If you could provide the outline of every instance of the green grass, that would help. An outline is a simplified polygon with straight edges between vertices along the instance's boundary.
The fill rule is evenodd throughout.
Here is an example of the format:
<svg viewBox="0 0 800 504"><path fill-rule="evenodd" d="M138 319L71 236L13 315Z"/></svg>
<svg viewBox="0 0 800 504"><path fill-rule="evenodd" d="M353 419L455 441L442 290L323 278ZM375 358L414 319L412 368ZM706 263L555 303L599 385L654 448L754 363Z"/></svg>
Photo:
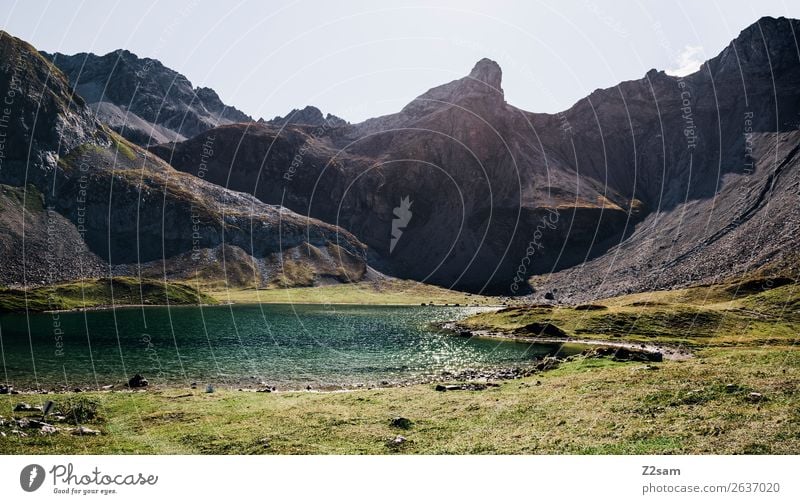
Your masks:
<svg viewBox="0 0 800 504"><path fill-rule="evenodd" d="M210 394L188 388L130 392L1 396L0 414L9 417L14 404L21 401L40 404L46 399L59 403L79 395L98 401L100 418L87 424L104 432L98 437L79 437L66 434L0 438L0 453L111 453L370 454L413 453L434 454L529 453L677 454L682 453L800 453L800 354L789 347L701 350L695 360L663 362L651 370L640 364L581 358L551 371L477 392L435 392L432 385L335 393L293 392L267 394L254 392L223 390ZM413 421L410 429L393 428L388 421L398 415ZM386 442L400 433L409 440L397 449L387 446ZM763 393L767 400L755 404L745 399L750 390ZM729 382L737 386L734 392L726 392Z"/></svg>
<svg viewBox="0 0 800 504"><path fill-rule="evenodd" d="M31 287L26 290L0 287L0 312L11 312L30 311L62 310L98 307L147 304L155 305L216 304L220 302L241 303L351 304L376 305L418 305L423 304L496 306L499 302L498 298L468 294L408 280L386 280L375 282L341 283L317 287L297 287L285 288L274 285L266 289L251 289L238 287L226 289L211 281L198 279L185 282L169 282L165 284L163 280L127 277L115 277L112 282L108 279L89 279L46 286Z"/></svg>
<svg viewBox="0 0 800 504"><path fill-rule="evenodd" d="M134 150L135 148L132 144L119 135L111 131L110 137L111 135L112 142L116 151L119 156L122 156L128 160L132 161L136 160L136 154Z"/></svg>
<svg viewBox="0 0 800 504"><path fill-rule="evenodd" d="M207 293L223 302L244 303L286 303L309 304L350 304L373 305L407 305L434 304L495 306L501 303L498 298L487 296L471 295L409 280L398 280L394 279L374 282L342 283L316 287L298 287L286 288L275 286L265 289L256 289L236 288L226 289L216 286Z"/></svg>
<svg viewBox="0 0 800 504"><path fill-rule="evenodd" d="M762 279L759 288L755 288L752 281L739 284L645 293L601 300L593 304L606 308L588 310L583 307L551 306L518 306L475 315L462 323L471 329L510 332L531 323L551 323L577 338L685 345L690 347L773 344L794 344L800 332L800 289L793 283L788 284L777 278L773 282L769 279Z"/></svg>
<svg viewBox="0 0 800 504"><path fill-rule="evenodd" d="M21 187L17 187L0 184L0 197L13 201L17 205L24 208L28 213L41 213L44 209L44 199L42 194L33 184L28 184L26 188ZM0 207L0 212L2 211L2 207Z"/></svg>
<svg viewBox="0 0 800 504"><path fill-rule="evenodd" d="M30 288L26 290L5 288L0 288L0 312L13 312L30 311L63 310L119 305L127 305L150 304L155 305L172 304L176 305L197 304L216 304L217 300L210 296L201 292L186 284L145 279L141 280L129 277L116 277L112 279L91 279Z"/></svg>

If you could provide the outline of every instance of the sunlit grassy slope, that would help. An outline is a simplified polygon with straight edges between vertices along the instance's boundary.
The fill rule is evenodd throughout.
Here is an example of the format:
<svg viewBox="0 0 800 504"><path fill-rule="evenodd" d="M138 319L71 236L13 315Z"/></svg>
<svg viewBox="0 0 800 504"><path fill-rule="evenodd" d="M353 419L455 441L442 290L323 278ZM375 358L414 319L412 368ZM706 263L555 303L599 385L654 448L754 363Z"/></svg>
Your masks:
<svg viewBox="0 0 800 504"><path fill-rule="evenodd" d="M469 328L511 332L532 323L551 323L577 338L663 343L695 347L708 346L783 344L794 344L800 332L800 286L779 277L735 284L629 295L573 307L545 306L520 306L474 315L462 323Z"/></svg>
<svg viewBox="0 0 800 504"><path fill-rule="evenodd" d="M112 280L106 279L88 279L80 281L33 287L26 290L5 288L0 288L0 312L36 311L80 309L104 306L149 304L154 305L172 304L176 305L193 304L214 304L217 300L183 283L170 282L124 277L116 277Z"/></svg>
<svg viewBox="0 0 800 504"><path fill-rule="evenodd" d="M483 306L500 304L500 299L495 297L474 295L408 280L391 279L372 282L365 282L314 287L255 289L224 289L216 288L208 293L222 302L245 303L352 304L377 305L398 305L445 304L466 306L477 305Z"/></svg>

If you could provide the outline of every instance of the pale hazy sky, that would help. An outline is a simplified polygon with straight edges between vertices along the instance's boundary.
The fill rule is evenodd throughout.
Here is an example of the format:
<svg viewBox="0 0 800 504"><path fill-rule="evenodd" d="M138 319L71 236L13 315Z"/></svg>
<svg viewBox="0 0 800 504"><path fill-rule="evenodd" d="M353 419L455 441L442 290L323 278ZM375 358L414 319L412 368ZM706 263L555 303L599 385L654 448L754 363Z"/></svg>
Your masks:
<svg viewBox="0 0 800 504"><path fill-rule="evenodd" d="M800 3L795 0L724 1L590 0L522 1L517 2L460 0L388 2L372 1L246 1L214 2L203 0L122 1L96 0L75 1L3 0L2 28L45 51L106 53L120 47L158 60L187 76L194 85L213 87L226 102L257 118L280 115L308 103L352 121L394 112L430 87L464 76L481 57L489 57L501 64L507 101L526 110L546 112L561 111L594 89L641 77L652 67L674 73L690 73L700 62L717 54L744 28L764 15L800 18Z"/></svg>

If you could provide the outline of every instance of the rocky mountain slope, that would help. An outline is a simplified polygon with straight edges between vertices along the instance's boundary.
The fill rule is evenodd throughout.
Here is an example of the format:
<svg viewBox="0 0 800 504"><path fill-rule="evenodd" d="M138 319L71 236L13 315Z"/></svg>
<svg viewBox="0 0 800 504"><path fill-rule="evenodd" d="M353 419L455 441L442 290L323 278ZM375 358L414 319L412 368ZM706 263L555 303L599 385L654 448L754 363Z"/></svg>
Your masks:
<svg viewBox="0 0 800 504"><path fill-rule="evenodd" d="M528 114L505 103L500 86L500 69L494 61L482 60L468 76L425 93L396 115L369 120L361 124L322 129L302 126L232 125L217 128L181 143L157 146L152 150L181 170L197 171L199 146L212 139L219 147L206 163L205 178L224 186L251 193L263 201L283 204L298 212L336 223L355 233L374 252L373 261L387 273L456 288L508 292L511 288L515 271L542 218L553 237L567 243L570 253L558 255L551 246L534 264L540 270L580 263L587 253L596 254L603 250L592 241L591 231L598 227L604 240L622 234L629 219L631 201L593 181L577 186L574 171L549 171L539 148L531 143L532 131ZM390 251L395 211L406 196L411 203L412 217ZM546 223L548 218L561 220L561 227ZM564 222L573 222L571 232ZM524 280L517 287L524 290Z"/></svg>
<svg viewBox="0 0 800 504"><path fill-rule="evenodd" d="M342 126L348 124L345 120L329 113L325 116L317 107L311 106L307 106L302 109L294 109L284 117L278 116L269 121L258 121L262 123L267 122L272 125L279 126L292 125L324 126L329 127Z"/></svg>
<svg viewBox="0 0 800 504"><path fill-rule="evenodd" d="M212 139L218 147L207 161L203 178L344 227L370 246L376 266L392 274L469 290L521 293L532 274L539 294L552 297L560 285L562 297L608 296L623 292L709 281L783 261L796 244L795 150L800 108L800 54L794 35L800 28L797 20L763 18L743 31L727 48L692 75L680 79L652 69L643 78L594 92L559 114L535 114L518 109L505 101L500 67L488 58L478 62L468 76L427 91L396 114L326 129L291 124L282 129L267 124L222 126L182 142L153 147L153 151L182 171L197 171L202 144ZM409 220L398 230L397 212L406 197L411 203ZM734 248L746 236L751 256Z"/></svg>
<svg viewBox="0 0 800 504"><path fill-rule="evenodd" d="M800 95L800 53L795 35L800 29L799 20L763 18L746 29L717 56L704 64L699 71L682 79L651 70L642 80L623 83L615 89L597 91L564 113L567 120L574 126L578 164L595 179L606 178L613 189L641 200L648 214L629 237L609 250L605 255L570 269L534 277L540 295L555 291L560 301L580 301L603 296L721 281L761 271L779 272L796 278L800 233ZM594 119L605 133L602 139L584 127ZM612 126L627 121L632 127L620 130Z"/></svg>
<svg viewBox="0 0 800 504"><path fill-rule="evenodd" d="M185 76L161 64L157 59L141 58L126 50L117 50L102 56L83 53L68 55L58 53L45 55L68 77L70 83L95 112L98 119L137 145L147 145L185 139L217 126L230 123L252 121L250 117L235 108L224 104L214 90L207 88L195 88Z"/></svg>
<svg viewBox="0 0 800 504"><path fill-rule="evenodd" d="M3 137L0 171L0 245L3 252L0 283L28 285L112 274L149 276L174 279L197 278L206 282L224 282L236 285L313 285L318 283L360 280L366 273L366 247L347 232L335 226L301 216L279 206L265 204L248 195L232 191L178 171L159 158L131 143L98 121L80 96L73 93L65 75L30 45L0 31L0 95L8 98L8 109L3 118Z"/></svg>

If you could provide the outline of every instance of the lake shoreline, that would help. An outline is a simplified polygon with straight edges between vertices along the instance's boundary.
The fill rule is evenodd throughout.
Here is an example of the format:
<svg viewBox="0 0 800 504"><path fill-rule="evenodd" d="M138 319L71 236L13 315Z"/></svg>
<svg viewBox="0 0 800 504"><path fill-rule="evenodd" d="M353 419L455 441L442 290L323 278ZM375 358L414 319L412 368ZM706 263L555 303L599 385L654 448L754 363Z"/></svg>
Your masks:
<svg viewBox="0 0 800 504"><path fill-rule="evenodd" d="M456 321L441 323L441 329L453 332L455 336L527 343L533 344L540 343L556 343L585 345L596 347L612 347L661 354L665 360L681 361L693 358L693 354L685 349L662 344L649 344L627 341L613 341L593 339L527 336L508 332L479 329L472 329L461 325Z"/></svg>
<svg viewBox="0 0 800 504"><path fill-rule="evenodd" d="M304 387L301 382L283 387L279 381L268 382L251 379L238 379L228 382L205 380L189 383L175 381L167 381L142 387L129 387L126 383L118 381L99 386L95 385L83 386L78 382L67 387L62 384L55 386L41 382L38 389L25 384L20 390L16 388L10 383L4 385L9 387L9 392L0 395L40 395L72 393L76 394L89 393L140 393L184 390L188 392L204 392L209 385L215 390L261 393L335 393L404 388L425 385L432 385L452 383L481 383L504 382L522 378L536 373L538 364L544 359L553 359L549 355L526 364L507 366L468 368L455 371L447 371L396 380L381 380L373 382L343 383L324 383L307 380ZM567 357L558 357L559 361L566 361Z"/></svg>
<svg viewBox="0 0 800 504"><path fill-rule="evenodd" d="M388 303L384 304L356 302L299 302L295 303L282 301L246 301L240 302L234 301L232 302L222 302L215 304L127 304L89 306L77 308L48 310L28 310L29 313L40 314L79 313L101 311L110 311L120 309L161 308L187 308L191 307L204 308L231 306L265 305L274 306L351 306L380 307L400 307L471 308L499 309L506 308L506 305L471 305L449 304L404 304ZM19 312L0 312L0 313L19 314L27 312L21 311Z"/></svg>
<svg viewBox="0 0 800 504"><path fill-rule="evenodd" d="M0 437L0 453L27 455L52 454L373 454L416 453L589 454L682 454L798 453L798 424L789 421L775 422L775 418L794 418L800 396L794 392L800 363L797 358L786 360L790 345L769 347L703 348L698 359L651 364L602 358L577 358L524 379L499 381L484 388L441 389L433 385L338 391L281 391L261 394L220 388L208 395L202 388L153 387L140 391L0 395L9 410L24 402L32 409L12 413ZM62 409L84 398L89 401L80 405L98 414L82 424L92 430L91 435L72 435L77 425ZM57 432L40 433L42 403L54 401L57 408L46 420ZM392 441L400 434L408 440L399 447ZM698 417L711 420L699 424Z"/></svg>

